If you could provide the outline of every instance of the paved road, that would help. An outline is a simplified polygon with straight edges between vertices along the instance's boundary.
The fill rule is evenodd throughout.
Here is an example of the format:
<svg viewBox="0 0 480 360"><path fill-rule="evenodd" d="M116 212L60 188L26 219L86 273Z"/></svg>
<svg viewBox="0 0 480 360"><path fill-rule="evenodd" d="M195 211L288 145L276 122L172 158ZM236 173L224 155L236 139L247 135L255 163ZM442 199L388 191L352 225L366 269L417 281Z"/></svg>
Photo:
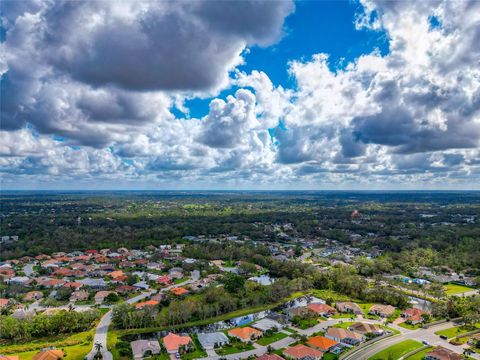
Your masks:
<svg viewBox="0 0 480 360"><path fill-rule="evenodd" d="M430 345L435 346L440 345L453 351L460 354L464 352L462 346L455 346L442 339L437 335L433 334L437 331L452 327L452 323L448 322L426 329L412 330L380 341L350 354L345 357L344 360L366 360L373 356L377 353L395 344L403 341L409 339L415 340L420 342L427 341ZM480 359L480 354L471 355L475 359Z"/></svg>
<svg viewBox="0 0 480 360"><path fill-rule="evenodd" d="M96 353L95 344L100 343L103 349L101 350L104 360L112 360L113 358L111 353L107 347L107 337L108 329L111 323L112 311L110 310L104 315L97 326L95 336L94 334L93 346L91 352L87 355L88 360L92 360ZM125 301L130 304L135 303L156 293L156 289L151 291L142 293ZM194 273L192 278L179 284L175 284L165 288L161 289L160 292L164 292L169 290L174 287L187 285L187 284L198 279L199 273Z"/></svg>

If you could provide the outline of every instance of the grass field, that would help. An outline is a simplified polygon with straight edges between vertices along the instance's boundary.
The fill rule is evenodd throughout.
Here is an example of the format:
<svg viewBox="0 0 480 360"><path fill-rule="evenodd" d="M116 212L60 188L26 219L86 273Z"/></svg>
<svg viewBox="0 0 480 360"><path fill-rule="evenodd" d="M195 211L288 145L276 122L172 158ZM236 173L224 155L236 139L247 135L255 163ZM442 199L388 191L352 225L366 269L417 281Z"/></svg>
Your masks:
<svg viewBox="0 0 480 360"><path fill-rule="evenodd" d="M393 359L398 359L402 356L414 350L423 346L422 344L416 341L410 339L401 342L390 347L376 354L367 360L383 360L392 358Z"/></svg>
<svg viewBox="0 0 480 360"><path fill-rule="evenodd" d="M358 303L358 304L362 310L365 316L367 316L370 309L374 304L375 303Z"/></svg>
<svg viewBox="0 0 480 360"><path fill-rule="evenodd" d="M20 360L30 360L42 349L50 346L54 346L62 350L66 353L65 359L70 360L83 360L84 356L92 349L93 331L83 332L71 335L63 335L49 339L41 339L21 344L1 346L1 353L6 355L9 354L13 355L14 354L19 356Z"/></svg>
<svg viewBox="0 0 480 360"><path fill-rule="evenodd" d="M449 283L444 286L447 295L452 295L470 291L474 290L474 289L469 287L451 283Z"/></svg>
<svg viewBox="0 0 480 360"><path fill-rule="evenodd" d="M443 335L449 337L447 338L452 338L466 333L474 330L478 328L480 328L480 323L478 323L473 327L456 326L443 330L441 330L434 333L437 335Z"/></svg>
<svg viewBox="0 0 480 360"><path fill-rule="evenodd" d="M219 349L216 349L216 353L221 356L226 355L233 354L255 349L253 345L247 343L243 343L239 341L240 342L235 342L229 345L227 345Z"/></svg>
<svg viewBox="0 0 480 360"><path fill-rule="evenodd" d="M427 353L431 351L432 349L432 347L429 347L413 355L405 359L407 360L423 360Z"/></svg>
<svg viewBox="0 0 480 360"><path fill-rule="evenodd" d="M347 321L345 322L339 323L335 325L334 326L334 327L339 328L347 329L350 326L355 322L351 322Z"/></svg>
<svg viewBox="0 0 480 360"><path fill-rule="evenodd" d="M269 336L265 336L258 340L257 343L263 346L266 346L272 343L282 339L288 336L284 333L279 332Z"/></svg>
<svg viewBox="0 0 480 360"><path fill-rule="evenodd" d="M398 326L403 327L403 328L413 330L421 328L424 324L423 323L415 324L416 325L409 324L405 322L398 324Z"/></svg>

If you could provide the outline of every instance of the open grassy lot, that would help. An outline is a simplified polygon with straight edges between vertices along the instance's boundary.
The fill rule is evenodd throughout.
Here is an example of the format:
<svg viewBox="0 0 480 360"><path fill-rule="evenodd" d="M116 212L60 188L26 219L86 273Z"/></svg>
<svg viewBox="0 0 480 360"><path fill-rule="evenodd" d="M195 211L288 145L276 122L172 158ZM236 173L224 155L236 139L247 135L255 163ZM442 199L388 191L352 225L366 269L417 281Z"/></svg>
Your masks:
<svg viewBox="0 0 480 360"><path fill-rule="evenodd" d="M375 303L358 303L359 306L362 310L365 316L369 316L368 313L368 312L370 309L374 304Z"/></svg>
<svg viewBox="0 0 480 360"><path fill-rule="evenodd" d="M315 289L311 291L312 295L322 299L325 300L329 299L330 300L334 302L347 301L352 301L352 299L346 295L338 293L332 290L320 289L322 290Z"/></svg>
<svg viewBox="0 0 480 360"><path fill-rule="evenodd" d="M263 346L266 346L272 343L282 339L288 336L284 333L279 332L269 336L265 336L258 340L257 343Z"/></svg>
<svg viewBox="0 0 480 360"><path fill-rule="evenodd" d="M338 355L328 352L323 355L322 360L336 360L340 357Z"/></svg>
<svg viewBox="0 0 480 360"><path fill-rule="evenodd" d="M319 323L317 319L313 318L307 318L303 319L295 320L294 325L296 327L303 330L307 329L316 325Z"/></svg>
<svg viewBox="0 0 480 360"><path fill-rule="evenodd" d="M431 351L434 348L430 347L427 347L427 348L405 359L408 360L423 360L427 353Z"/></svg>
<svg viewBox="0 0 480 360"><path fill-rule="evenodd" d="M347 321L346 322L342 322L335 325L334 326L334 327L339 328L347 329L350 326L355 322Z"/></svg>
<svg viewBox="0 0 480 360"><path fill-rule="evenodd" d="M446 329L435 332L436 335L443 335L449 338L452 338L466 333L474 330L480 328L480 323L477 323L474 327L456 326Z"/></svg>
<svg viewBox="0 0 480 360"><path fill-rule="evenodd" d="M403 328L413 330L421 328L424 324L425 323L414 324L416 325L405 323L407 322L403 322L403 323L398 324L398 326L403 327Z"/></svg>
<svg viewBox="0 0 480 360"><path fill-rule="evenodd" d="M254 350L254 346L250 344L241 342L240 341L236 341L224 346L224 347L217 349L216 348L216 353L223 356L224 355L233 354L250 350Z"/></svg>
<svg viewBox="0 0 480 360"><path fill-rule="evenodd" d="M392 358L393 359L398 359L402 356L414 350L423 346L422 344L416 341L409 339L396 344L376 354L367 360L383 360Z"/></svg>
<svg viewBox="0 0 480 360"><path fill-rule="evenodd" d="M445 290L447 295L452 295L470 291L475 289L466 286L450 283L449 283L445 285Z"/></svg>
<svg viewBox="0 0 480 360"><path fill-rule="evenodd" d="M346 319L355 318L356 316L355 314L341 313L335 313L332 317L332 318L337 319Z"/></svg>
<svg viewBox="0 0 480 360"><path fill-rule="evenodd" d="M82 360L87 353L92 349L93 333L93 331L83 332L71 335L60 335L56 337L40 339L24 343L12 345L1 345L1 353L6 355L11 354L19 355L20 360L30 360L42 349L50 346L54 346L63 350L66 354L65 360Z"/></svg>

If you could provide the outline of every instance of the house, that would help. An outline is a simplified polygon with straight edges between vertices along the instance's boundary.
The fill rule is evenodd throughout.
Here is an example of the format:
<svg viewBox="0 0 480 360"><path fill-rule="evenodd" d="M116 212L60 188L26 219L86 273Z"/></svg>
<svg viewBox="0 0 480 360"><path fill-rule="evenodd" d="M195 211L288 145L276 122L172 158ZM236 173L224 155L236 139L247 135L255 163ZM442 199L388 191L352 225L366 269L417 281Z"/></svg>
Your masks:
<svg viewBox="0 0 480 360"><path fill-rule="evenodd" d="M124 272L121 270L116 270L118 271L113 271L108 274L108 277L109 275L112 279L116 278L125 276L124 275Z"/></svg>
<svg viewBox="0 0 480 360"><path fill-rule="evenodd" d="M78 282L67 282L63 284L63 287L72 289L76 290L82 287L83 285L82 283Z"/></svg>
<svg viewBox="0 0 480 360"><path fill-rule="evenodd" d="M192 339L188 336L183 336L177 335L173 333L169 333L168 335L163 338L163 342L164 346L168 353L172 354L180 352L179 351L180 347L184 346L188 346L192 343Z"/></svg>
<svg viewBox="0 0 480 360"><path fill-rule="evenodd" d="M229 340L227 336L222 332L215 332L211 333L199 333L197 334L199 342L203 348L203 349L208 350L214 349L216 347L225 345L229 343Z"/></svg>
<svg viewBox="0 0 480 360"><path fill-rule="evenodd" d="M61 350L57 349L45 349L33 356L32 360L58 360L63 358L65 353Z"/></svg>
<svg viewBox="0 0 480 360"><path fill-rule="evenodd" d="M331 327L326 331L325 337L338 342L348 345L357 345L365 339L363 335L346 329L340 328L335 328Z"/></svg>
<svg viewBox="0 0 480 360"><path fill-rule="evenodd" d="M332 307L326 304L318 303L307 304L308 309L309 309L318 315L323 316L329 316L334 314L336 310Z"/></svg>
<svg viewBox="0 0 480 360"><path fill-rule="evenodd" d="M334 340L327 338L323 336L315 336L308 339L307 343L310 347L314 348L323 352L326 352L332 349L338 345L338 344L339 343Z"/></svg>
<svg viewBox="0 0 480 360"><path fill-rule="evenodd" d="M264 318L260 320L259 320L252 325L252 327L259 330L263 332L274 329L280 330L285 326L280 323L274 320L268 318Z"/></svg>
<svg viewBox="0 0 480 360"><path fill-rule="evenodd" d="M170 276L165 275L163 276L159 276L156 281L157 283L165 286L169 286L172 282L172 278L171 280Z"/></svg>
<svg viewBox="0 0 480 360"><path fill-rule="evenodd" d="M86 279L77 280L77 282L79 282L83 284L84 286L88 286L95 289L99 289L104 288L107 286L107 282L103 279L102 278L98 279L92 278L84 278Z"/></svg>
<svg viewBox="0 0 480 360"><path fill-rule="evenodd" d="M190 292L186 289L182 287L178 287L170 289L170 292L177 296L181 296L189 293Z"/></svg>
<svg viewBox="0 0 480 360"><path fill-rule="evenodd" d="M135 307L137 309L141 309L148 306L155 306L159 304L159 302L155 300L149 300L147 301L141 302L136 304Z"/></svg>
<svg viewBox="0 0 480 360"><path fill-rule="evenodd" d="M283 353L287 358L291 359L300 360L304 359L313 360L319 360L323 357L323 353L320 351L306 346L301 344L291 347L288 348L283 351Z"/></svg>
<svg viewBox="0 0 480 360"><path fill-rule="evenodd" d="M424 319L422 315L426 314L426 312L420 309L414 308L411 308L404 310L401 315L403 317L406 319L406 322L414 325L419 323L423 323Z"/></svg>
<svg viewBox="0 0 480 360"><path fill-rule="evenodd" d="M278 355L273 353L270 354L266 353L268 354L264 354L256 358L258 360L283 360L285 359Z"/></svg>
<svg viewBox="0 0 480 360"><path fill-rule="evenodd" d="M24 308L18 308L20 309L16 309L11 316L12 318L19 319L24 319L31 318L37 313L33 310L28 310Z"/></svg>
<svg viewBox="0 0 480 360"><path fill-rule="evenodd" d="M179 279L183 278L183 269L178 267L174 267L169 270L169 276L174 279Z"/></svg>
<svg viewBox="0 0 480 360"><path fill-rule="evenodd" d="M363 315L363 312L359 305L353 302L339 302L335 304L336 309L340 312L345 313L351 313L359 315Z"/></svg>
<svg viewBox="0 0 480 360"><path fill-rule="evenodd" d="M156 340L137 340L131 342L130 345L132 349L133 359L136 360L141 360L145 357L149 357L153 355L159 354L161 350L159 342Z"/></svg>
<svg viewBox="0 0 480 360"><path fill-rule="evenodd" d="M89 292L85 290L79 290L74 292L73 292L70 297L70 302L83 301L85 301L89 299Z"/></svg>
<svg viewBox="0 0 480 360"><path fill-rule="evenodd" d="M25 276L15 276L17 277L12 277L5 282L7 282L11 284L27 285L32 281L29 277Z"/></svg>
<svg viewBox="0 0 480 360"><path fill-rule="evenodd" d="M5 298L0 298L0 309L5 307L9 305L10 300Z"/></svg>
<svg viewBox="0 0 480 360"><path fill-rule="evenodd" d="M24 300L27 301L35 301L43 298L43 293L39 291L31 291L27 293L26 293L24 297Z"/></svg>
<svg viewBox="0 0 480 360"><path fill-rule="evenodd" d="M0 354L0 360L19 360L19 356L17 355L4 355Z"/></svg>
<svg viewBox="0 0 480 360"><path fill-rule="evenodd" d="M285 315L277 312L271 311L270 311L267 316L266 318L273 320L279 323L283 326L287 326L289 323L288 317Z"/></svg>
<svg viewBox="0 0 480 360"><path fill-rule="evenodd" d="M392 316L395 310L395 307L388 305L378 304L374 304L369 310L369 314L377 315L381 317L387 317Z"/></svg>
<svg viewBox="0 0 480 360"><path fill-rule="evenodd" d="M311 309L310 309L306 306L303 307L291 308L287 310L287 314L290 319L291 319L297 316L300 317L306 317L310 316L314 314Z"/></svg>
<svg viewBox="0 0 480 360"><path fill-rule="evenodd" d="M257 339L261 337L263 333L259 330L246 326L248 327L235 328L228 331L228 334L233 337L237 338L242 341L244 342L248 342L252 340Z"/></svg>
<svg viewBox="0 0 480 360"><path fill-rule="evenodd" d="M139 281L141 282L138 282L132 285L135 287L139 289L147 290L151 287L144 281Z"/></svg>
<svg viewBox="0 0 480 360"><path fill-rule="evenodd" d="M456 353L449 349L445 348L441 346L438 346L431 351L426 354L425 360L461 360L462 356L461 355Z"/></svg>
<svg viewBox="0 0 480 360"><path fill-rule="evenodd" d="M381 335L385 332L384 331L380 326L373 324L365 323L361 322L357 322L353 324L348 328L351 331L353 331L363 335L371 334L376 335Z"/></svg>
<svg viewBox="0 0 480 360"><path fill-rule="evenodd" d="M115 294L115 292L113 291L98 291L95 295L94 297L95 301L96 304L100 304L103 303L106 297L111 294Z"/></svg>
<svg viewBox="0 0 480 360"><path fill-rule="evenodd" d="M267 275L263 274L263 275L251 277L248 280L252 281L264 286L268 286L272 284L276 280Z"/></svg>

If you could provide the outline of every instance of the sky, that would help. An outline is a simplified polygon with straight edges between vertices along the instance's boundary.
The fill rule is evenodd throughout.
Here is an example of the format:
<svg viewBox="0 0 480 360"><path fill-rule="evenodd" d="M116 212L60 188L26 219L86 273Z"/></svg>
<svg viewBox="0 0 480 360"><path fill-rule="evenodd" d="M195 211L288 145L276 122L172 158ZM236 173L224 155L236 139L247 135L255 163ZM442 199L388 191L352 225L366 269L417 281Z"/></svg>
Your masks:
<svg viewBox="0 0 480 360"><path fill-rule="evenodd" d="M329 189L480 189L480 1L394 1L378 0L332 1L128 1L22 1L2 0L0 27L1 120L0 125L0 189L258 189L262 190Z"/></svg>

